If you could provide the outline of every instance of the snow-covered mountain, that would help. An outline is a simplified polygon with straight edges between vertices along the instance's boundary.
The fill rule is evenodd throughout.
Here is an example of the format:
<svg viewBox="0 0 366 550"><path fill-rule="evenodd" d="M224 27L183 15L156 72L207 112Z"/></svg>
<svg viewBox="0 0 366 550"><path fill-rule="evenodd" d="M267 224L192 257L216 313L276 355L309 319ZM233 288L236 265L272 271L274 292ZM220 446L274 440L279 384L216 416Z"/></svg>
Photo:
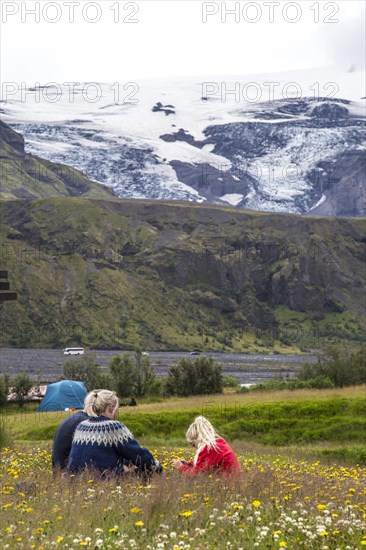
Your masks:
<svg viewBox="0 0 366 550"><path fill-rule="evenodd" d="M84 83L41 85L6 85L3 89L1 109L3 120L26 138L26 151L50 160L70 165L83 171L89 178L112 187L116 195L124 197L185 200L226 204L258 210L299 213L363 216L366 212L365 185L366 131L364 73L360 71L343 73L331 68L288 73L167 81L157 80L134 83Z"/></svg>

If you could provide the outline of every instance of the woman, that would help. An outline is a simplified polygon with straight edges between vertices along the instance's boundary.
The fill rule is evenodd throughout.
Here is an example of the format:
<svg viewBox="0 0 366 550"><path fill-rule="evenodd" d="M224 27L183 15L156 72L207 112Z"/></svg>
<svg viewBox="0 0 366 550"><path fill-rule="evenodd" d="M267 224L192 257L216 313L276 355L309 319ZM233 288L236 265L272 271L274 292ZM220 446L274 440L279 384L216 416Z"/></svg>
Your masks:
<svg viewBox="0 0 366 550"><path fill-rule="evenodd" d="M187 441L193 445L197 450L193 461L188 462L176 459L173 460L173 467L180 471L183 475L195 476L201 472L219 472L228 475L240 475L240 467L236 456L234 452L225 440L219 436L210 422L204 416L198 416L188 429L186 435Z"/></svg>
<svg viewBox="0 0 366 550"><path fill-rule="evenodd" d="M67 470L71 473L77 473L88 467L98 471L102 477L119 475L134 470L141 471L145 476L153 471L162 472L162 467L147 449L140 446L126 426L116 420L118 413L119 403L115 392L104 390L95 390L84 408L89 418L77 425L74 435Z"/></svg>
<svg viewBox="0 0 366 550"><path fill-rule="evenodd" d="M60 425L56 431L54 438L52 452L52 466L55 472L58 469L62 470L66 469L70 453L74 433L78 424L87 419L88 415L86 411L88 403L92 398L94 393L100 390L93 390L84 398L84 409L75 413L64 420Z"/></svg>

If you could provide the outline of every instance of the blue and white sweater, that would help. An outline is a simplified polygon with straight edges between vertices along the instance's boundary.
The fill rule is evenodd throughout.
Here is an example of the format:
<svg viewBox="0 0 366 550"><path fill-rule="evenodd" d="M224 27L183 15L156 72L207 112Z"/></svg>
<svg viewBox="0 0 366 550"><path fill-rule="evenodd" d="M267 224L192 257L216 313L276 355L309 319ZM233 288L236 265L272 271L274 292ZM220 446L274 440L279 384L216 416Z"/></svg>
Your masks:
<svg viewBox="0 0 366 550"><path fill-rule="evenodd" d="M127 427L119 422L104 416L90 417L78 425L74 434L67 470L71 473L77 473L89 467L98 470L104 475L109 474L118 475L123 473L123 464L129 465L133 464L142 472L156 471L160 473L162 469L161 465L156 461L148 449L141 447Z"/></svg>

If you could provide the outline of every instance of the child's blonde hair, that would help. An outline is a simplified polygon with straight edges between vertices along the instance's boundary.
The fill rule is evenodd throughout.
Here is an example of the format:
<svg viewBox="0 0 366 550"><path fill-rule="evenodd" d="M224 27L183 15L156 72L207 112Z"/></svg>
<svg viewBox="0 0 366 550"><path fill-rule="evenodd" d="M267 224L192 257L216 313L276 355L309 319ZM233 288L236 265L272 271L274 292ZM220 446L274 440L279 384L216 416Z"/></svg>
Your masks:
<svg viewBox="0 0 366 550"><path fill-rule="evenodd" d="M208 419L203 416L198 416L190 426L186 433L186 438L189 443L197 443L197 448L198 450L196 454L195 460L202 448L206 446L210 449L217 449L216 439L220 437Z"/></svg>
<svg viewBox="0 0 366 550"><path fill-rule="evenodd" d="M101 416L105 412L107 408L111 405L117 408L119 403L118 398L115 392L107 390L101 389L97 389L99 390L94 390L87 395L84 402L84 409L88 416L94 417Z"/></svg>

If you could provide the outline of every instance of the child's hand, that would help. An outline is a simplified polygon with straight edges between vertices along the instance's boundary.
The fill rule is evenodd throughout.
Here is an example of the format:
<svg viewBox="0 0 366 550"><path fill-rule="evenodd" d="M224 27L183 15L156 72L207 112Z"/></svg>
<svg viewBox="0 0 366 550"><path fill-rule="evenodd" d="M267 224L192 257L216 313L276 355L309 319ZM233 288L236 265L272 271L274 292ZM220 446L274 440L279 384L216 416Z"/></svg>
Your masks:
<svg viewBox="0 0 366 550"><path fill-rule="evenodd" d="M129 465L124 465L123 468L123 472L126 473L131 473L138 469L137 468L135 465L131 464Z"/></svg>
<svg viewBox="0 0 366 550"><path fill-rule="evenodd" d="M172 462L173 467L178 470L180 469L180 467L185 463L181 460L177 459L173 459Z"/></svg>

